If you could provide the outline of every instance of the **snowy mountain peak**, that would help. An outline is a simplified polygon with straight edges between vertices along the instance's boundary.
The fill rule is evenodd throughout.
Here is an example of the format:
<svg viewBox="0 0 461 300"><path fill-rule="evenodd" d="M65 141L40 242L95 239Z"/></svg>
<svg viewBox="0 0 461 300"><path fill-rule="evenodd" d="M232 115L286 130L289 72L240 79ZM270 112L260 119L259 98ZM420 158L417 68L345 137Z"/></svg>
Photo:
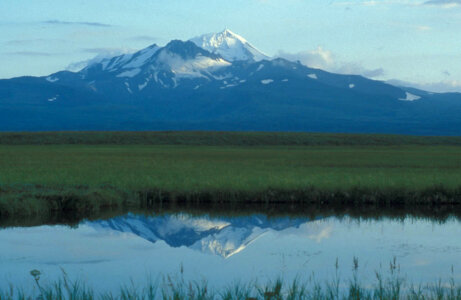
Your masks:
<svg viewBox="0 0 461 300"><path fill-rule="evenodd" d="M159 51L156 57L153 71L165 70L172 73L174 77L175 87L176 85L176 80L199 78L210 80L211 72L224 67L231 65L231 64L223 59L219 55L211 53L204 49L200 48L190 41L185 42L177 40L174 40L169 43Z"/></svg>
<svg viewBox="0 0 461 300"><path fill-rule="evenodd" d="M179 86L182 80L200 80L210 81L214 78L212 72L231 65L231 63L223 59L219 54L215 54L199 47L191 41L187 41L173 40L163 47L159 47L154 44L135 53L118 56L104 60L89 66L81 72L82 78L90 82L103 78L116 78L120 83L125 91L131 95L152 88L175 88ZM92 84L88 84L89 88L93 90L96 89ZM52 77L48 80L60 79ZM138 87L133 90L133 86Z"/></svg>
<svg viewBox="0 0 461 300"><path fill-rule="evenodd" d="M198 46L212 53L220 54L224 59L228 61L251 60L257 61L265 59L269 59L269 57L257 49L245 39L239 35L234 33L228 29L226 29L218 33L212 33L193 38L190 40Z"/></svg>
<svg viewBox="0 0 461 300"><path fill-rule="evenodd" d="M248 43L246 39L245 39L241 36L237 34L226 28L220 33L217 34L220 35L224 37L237 39L243 43Z"/></svg>
<svg viewBox="0 0 461 300"><path fill-rule="evenodd" d="M144 65L150 61L160 48L160 47L155 44L134 53L130 53L108 58L98 61L94 61L91 63L83 70L96 67L101 66L102 70L105 71L113 72L125 69L131 69L138 68Z"/></svg>

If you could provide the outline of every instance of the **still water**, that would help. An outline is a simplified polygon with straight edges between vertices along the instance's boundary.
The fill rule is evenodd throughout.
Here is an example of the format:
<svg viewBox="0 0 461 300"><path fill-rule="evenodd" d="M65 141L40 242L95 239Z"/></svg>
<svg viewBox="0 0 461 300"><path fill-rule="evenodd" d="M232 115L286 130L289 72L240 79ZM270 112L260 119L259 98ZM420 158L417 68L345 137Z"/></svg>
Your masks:
<svg viewBox="0 0 461 300"><path fill-rule="evenodd" d="M390 263L395 257L400 267L400 273L414 283L429 282L449 279L453 267L455 280L461 281L461 222L454 218L440 222L410 217L402 219L382 218L378 220L367 220L350 217L319 217L311 219L300 217L269 217L263 214L229 217L176 213L150 216L130 214L107 220L82 222L77 226L41 226L25 228L18 227L0 229L0 288L6 288L9 283L26 287L34 284L29 270L36 269L42 272L41 282L53 281L62 276L63 269L73 279L83 280L98 291L118 290L121 285L132 281L140 285L145 284L149 276L154 279L167 275L177 276L181 273L186 280L207 281L210 286L219 287L227 286L231 283L256 280L263 282L280 277L289 280L296 278L306 279L313 274L318 282L332 279L335 273L335 261L339 262L339 275L344 278L351 278L353 257L359 258L359 275L362 280L373 280L375 271L387 272Z"/></svg>

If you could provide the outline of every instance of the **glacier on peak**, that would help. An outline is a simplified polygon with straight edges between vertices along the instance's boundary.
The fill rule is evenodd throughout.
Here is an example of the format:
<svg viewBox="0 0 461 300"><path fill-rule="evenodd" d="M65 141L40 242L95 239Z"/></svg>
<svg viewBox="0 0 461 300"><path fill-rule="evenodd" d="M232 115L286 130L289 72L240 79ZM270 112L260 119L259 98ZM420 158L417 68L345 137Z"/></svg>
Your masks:
<svg viewBox="0 0 461 300"><path fill-rule="evenodd" d="M190 39L194 43L199 47L209 51L213 53L221 55L224 59L229 61L250 60L258 61L270 58L268 56L256 48L241 36L236 34L226 28L224 31L217 33L212 33L206 34Z"/></svg>
<svg viewBox="0 0 461 300"><path fill-rule="evenodd" d="M206 56L198 54L195 58L191 58L187 59L176 53L162 50L159 54L157 58L157 63L165 68L170 68L173 73L179 78L185 78L203 77L207 78L208 72L223 67L228 66L231 64L219 57L215 58Z"/></svg>

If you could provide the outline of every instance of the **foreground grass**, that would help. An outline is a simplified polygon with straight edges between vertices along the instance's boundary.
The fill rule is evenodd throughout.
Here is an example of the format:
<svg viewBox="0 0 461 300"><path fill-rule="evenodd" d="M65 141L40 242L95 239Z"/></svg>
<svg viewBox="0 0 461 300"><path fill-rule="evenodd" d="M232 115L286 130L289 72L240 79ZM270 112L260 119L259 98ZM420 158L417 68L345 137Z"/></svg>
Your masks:
<svg viewBox="0 0 461 300"><path fill-rule="evenodd" d="M157 202L179 201L192 203L211 202L253 202L335 203L428 204L461 204L461 147L453 146L228 146L138 145L0 145L0 216L19 214L27 215L55 211L90 211L118 207L141 207Z"/></svg>
<svg viewBox="0 0 461 300"><path fill-rule="evenodd" d="M124 300L152 300L156 299L173 300L187 299L192 300L241 300L299 300L330 299L337 300L344 299L357 300L361 299L392 300L404 299L413 300L421 299L428 300L461 300L461 286L454 281L454 271L447 282L440 281L430 284L413 285L400 275L399 267L395 262L391 262L389 273L385 276L377 272L374 281L365 283L361 280L358 270L358 260L354 258L354 266L352 278L343 281L339 275L337 262L336 266L336 272L331 281L320 283L313 276L304 282L298 279L288 283L281 279L263 284L256 281L245 283L232 284L225 288L218 290L209 287L207 282L185 281L182 275L178 276L167 276L155 281L149 279L143 288L133 282L129 285L121 286L118 292L96 292L84 283L70 280L65 272L61 279L49 285L40 284L40 272L36 270L30 271L34 281L34 287L27 292L12 285L6 290L0 290L0 300L30 300L34 299L47 300L88 300L92 299L111 300L119 299Z"/></svg>

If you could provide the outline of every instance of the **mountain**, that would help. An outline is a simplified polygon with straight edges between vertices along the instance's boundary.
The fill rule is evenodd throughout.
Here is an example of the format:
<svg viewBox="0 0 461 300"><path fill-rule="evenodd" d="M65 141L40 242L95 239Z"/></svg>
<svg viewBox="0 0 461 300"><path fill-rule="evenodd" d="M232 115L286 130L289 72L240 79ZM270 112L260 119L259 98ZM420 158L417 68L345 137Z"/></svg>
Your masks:
<svg viewBox="0 0 461 300"><path fill-rule="evenodd" d="M219 33L212 33L203 35L190 40L198 46L209 51L209 52L221 55L225 59L232 62L235 61L245 61L247 60L260 61L264 59L269 59L269 57L257 49L242 37L227 29Z"/></svg>
<svg viewBox="0 0 461 300"><path fill-rule="evenodd" d="M212 73L221 68L232 64L226 61L218 55L209 52L197 46L191 42L185 42L174 40L169 43L164 47L160 48L154 45L135 53L131 55L124 55L103 61L89 66L80 72L82 79L87 82L97 91L110 92L116 86L121 87L124 93L137 94L141 92L146 88L152 90L152 88L175 88L183 81L195 80L195 82L209 81L214 79ZM59 75L52 75L53 80L60 80Z"/></svg>
<svg viewBox="0 0 461 300"><path fill-rule="evenodd" d="M254 241L266 233L272 231L281 231L290 228L298 228L303 224L305 224L311 220L298 218L269 218L263 215L254 215L246 217L218 218L212 218L204 216L200 217L195 217L185 214L167 215L147 217L146 216L129 214L125 216L114 218L109 220L88 222L85 224L97 229L112 230L128 233L132 233L153 243L163 241L172 247L187 247L202 252L227 258L243 250ZM323 228L319 227L315 230L320 230Z"/></svg>
<svg viewBox="0 0 461 300"><path fill-rule="evenodd" d="M241 37L227 30L221 33L207 35L187 41L173 40L164 46L152 45L135 53L122 55L94 62L78 72L61 71L44 77L21 77L0 81L0 130L18 131L23 130L236 130L343 132L365 132L434 135L461 135L461 94L453 93L437 94L410 88L400 87L354 75L343 75L326 72L280 58L269 59Z"/></svg>

